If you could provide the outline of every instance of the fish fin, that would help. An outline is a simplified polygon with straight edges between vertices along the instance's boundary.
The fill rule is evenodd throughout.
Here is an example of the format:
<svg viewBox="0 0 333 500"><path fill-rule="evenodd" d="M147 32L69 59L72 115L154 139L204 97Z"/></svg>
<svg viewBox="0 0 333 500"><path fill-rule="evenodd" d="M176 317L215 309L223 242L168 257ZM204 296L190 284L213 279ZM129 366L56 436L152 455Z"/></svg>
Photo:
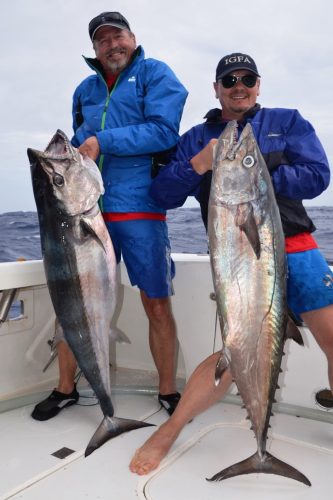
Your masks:
<svg viewBox="0 0 333 500"><path fill-rule="evenodd" d="M105 246L104 246L103 242L98 235L98 233L95 229L94 224L94 218L92 218L81 216L81 219L80 219L83 229L93 237L97 243L101 246L104 251L105 253L106 251Z"/></svg>
<svg viewBox="0 0 333 500"><path fill-rule="evenodd" d="M246 204L244 205L242 210L237 211L236 219L236 223L239 227L245 234L258 260L260 259L261 248L259 235L256 221L251 204ZM244 207L246 207L244 211Z"/></svg>
<svg viewBox="0 0 333 500"><path fill-rule="evenodd" d="M110 338L111 340L122 344L126 343L131 344L131 340L129 338L123 331L116 327L111 327L110 334Z"/></svg>
<svg viewBox="0 0 333 500"><path fill-rule="evenodd" d="M310 481L303 474L293 467L271 455L270 453L265 452L261 458L257 452L245 460L228 467L216 474L207 481L219 481L239 475L254 473L264 473L280 475L286 477L299 481L311 487Z"/></svg>
<svg viewBox="0 0 333 500"><path fill-rule="evenodd" d="M304 342L301 334L298 328L292 318L289 315L286 329L286 333L285 335L287 339L292 339L297 343L302 346L304 346Z"/></svg>
<svg viewBox="0 0 333 500"><path fill-rule="evenodd" d="M228 367L228 362L225 355L224 356L223 350L216 365L215 374L215 385L218 386L220 382L220 380L223 374Z"/></svg>
<svg viewBox="0 0 333 500"><path fill-rule="evenodd" d="M153 426L154 424L147 423L142 421L113 417L106 416L101 423L92 437L85 451L85 458L109 440L123 433L140 428L144 427Z"/></svg>
<svg viewBox="0 0 333 500"><path fill-rule="evenodd" d="M297 327L299 327L303 326L303 322L301 318L298 316L288 307L288 314L289 316L293 321Z"/></svg>

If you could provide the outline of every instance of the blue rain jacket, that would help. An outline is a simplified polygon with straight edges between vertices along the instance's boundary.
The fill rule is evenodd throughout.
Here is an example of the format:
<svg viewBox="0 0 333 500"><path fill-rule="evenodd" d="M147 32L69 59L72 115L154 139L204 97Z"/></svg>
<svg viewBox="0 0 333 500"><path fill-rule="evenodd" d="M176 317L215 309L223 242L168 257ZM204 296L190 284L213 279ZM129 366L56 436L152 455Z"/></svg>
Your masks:
<svg viewBox="0 0 333 500"><path fill-rule="evenodd" d="M257 141L271 174L285 235L292 236L304 231L313 232L315 227L303 207L302 200L315 198L329 186L330 172L327 157L312 125L301 116L297 110L277 108L271 109L256 105L239 125L239 133L246 123L251 123ZM150 192L157 203L166 209L172 209L183 205L188 196L195 196L200 203L203 219L206 225L211 172L199 176L193 169L190 160L213 138L218 138L227 122L221 120L221 109L213 109L206 116L206 122L193 127L181 137L175 152L166 166L162 168L152 185Z"/></svg>
<svg viewBox="0 0 333 500"><path fill-rule="evenodd" d="M155 154L173 147L179 139L178 131L187 92L175 75L165 63L152 59L145 59L143 49L138 47L131 63L120 74L110 93L104 80L102 68L96 59L86 59L87 63L97 74L87 77L77 88L73 97L73 123L74 135L71 143L78 148L89 136L96 136L100 145L101 155L97 161L102 173L105 191L101 204L103 212L146 212L165 213L164 209L155 202L148 193L152 181L151 172L153 158Z"/></svg>

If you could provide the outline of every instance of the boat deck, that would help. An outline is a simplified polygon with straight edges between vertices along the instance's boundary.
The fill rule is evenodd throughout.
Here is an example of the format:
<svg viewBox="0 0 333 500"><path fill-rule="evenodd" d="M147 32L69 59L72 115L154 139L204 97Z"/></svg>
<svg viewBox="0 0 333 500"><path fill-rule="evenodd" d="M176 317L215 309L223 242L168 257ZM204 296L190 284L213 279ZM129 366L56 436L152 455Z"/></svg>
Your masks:
<svg viewBox="0 0 333 500"><path fill-rule="evenodd" d="M279 379L278 403L274 406L267 448L273 455L295 467L311 481L311 487L284 477L262 474L239 476L220 482L207 482L206 479L228 466L248 457L256 451L256 444L246 414L234 393L229 393L226 398L188 424L158 469L142 478L129 472L128 465L135 451L154 431L154 427L143 428L114 438L85 459L84 452L89 441L102 419L100 407L95 401L85 382L80 380L79 391L81 396L78 404L63 411L55 418L45 422L34 421L30 416L34 404L46 397L58 377L56 362L46 372L42 371L50 357L49 340L54 334L54 314L46 287L42 262L2 263L2 289L19 289L18 296L24 315L18 320L2 323L0 334L1 359L0 368L1 391L0 398L0 500L14 499L33 500L184 500L188 498L192 500L315 500L332 497L333 436L333 411L320 410L316 405L315 394L327 386L327 363L324 355L306 328L302 329L305 345L303 349L291 342L286 343L281 375ZM154 368L147 344L147 323L138 292L128 285L124 275L124 298L117 324L131 338L132 344L110 346L111 364L118 367L111 375L112 395L116 416L145 420L158 426L168 417L157 402L157 376L146 372ZM181 350L178 361L179 389L201 360L220 348L215 302L211 300L212 287L208 257L181 256L177 261L176 294L172 300Z"/></svg>
<svg viewBox="0 0 333 500"><path fill-rule="evenodd" d="M84 451L89 440L101 421L102 415L98 404L86 405L95 402L92 398L81 397L78 404L66 409L53 419L45 422L38 422L31 419L32 404L5 412L0 415L0 498L19 500L81 500L85 499L118 500L146 499L153 500L183 500L189 496L191 500L252 499L300 499L305 500L331 497L331 477L333 462L333 423L278 413L272 418L268 449L274 455L292 465L305 474L312 483L311 487L284 477L262 474L240 476L220 482L207 482L206 479L225 467L250 456L256 449L255 440L244 410L237 404L221 402L194 419L184 430L158 469L147 476L141 477L129 472L128 465L134 452L154 431L154 427L143 428L120 436L108 442L85 459ZM118 388L113 396L117 416L137 418L159 426L166 418L166 412L160 409L156 396L140 390L126 392ZM333 415L324 411L326 420L333 420ZM85 396L93 395L86 389L81 392Z"/></svg>

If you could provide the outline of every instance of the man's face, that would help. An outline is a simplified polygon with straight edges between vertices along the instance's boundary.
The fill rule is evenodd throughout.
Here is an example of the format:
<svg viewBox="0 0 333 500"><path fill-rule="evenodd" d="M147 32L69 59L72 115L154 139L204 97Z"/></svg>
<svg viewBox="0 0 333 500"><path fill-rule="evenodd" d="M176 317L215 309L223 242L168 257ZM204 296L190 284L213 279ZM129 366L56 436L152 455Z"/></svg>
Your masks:
<svg viewBox="0 0 333 500"><path fill-rule="evenodd" d="M256 103L257 96L259 95L260 80L258 77L255 84L252 88L246 86L241 80L238 80L236 84L230 88L224 88L220 80L214 83L214 87L216 95L220 102L222 107L222 118L229 120L240 120L246 112L252 108ZM253 73L247 70L235 70L229 74L237 77L241 77L247 75L254 75Z"/></svg>
<svg viewBox="0 0 333 500"><path fill-rule="evenodd" d="M97 30L94 39L93 46L96 54L96 58L100 61L105 71L113 74L121 72L127 65L136 47L136 42L134 34L125 29L122 30L118 28L110 26L103 26Z"/></svg>

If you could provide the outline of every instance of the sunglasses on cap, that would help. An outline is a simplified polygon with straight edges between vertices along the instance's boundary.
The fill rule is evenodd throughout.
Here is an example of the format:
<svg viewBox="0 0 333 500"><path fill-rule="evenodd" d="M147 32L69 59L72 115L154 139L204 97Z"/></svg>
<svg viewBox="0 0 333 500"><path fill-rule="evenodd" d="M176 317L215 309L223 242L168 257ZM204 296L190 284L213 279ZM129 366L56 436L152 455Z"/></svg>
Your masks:
<svg viewBox="0 0 333 500"><path fill-rule="evenodd" d="M255 85L257 81L257 76L253 74L250 74L242 76L237 76L230 74L227 75L219 79L220 80L223 87L228 89L234 87L238 82L239 81L244 85L249 88L253 88Z"/></svg>

